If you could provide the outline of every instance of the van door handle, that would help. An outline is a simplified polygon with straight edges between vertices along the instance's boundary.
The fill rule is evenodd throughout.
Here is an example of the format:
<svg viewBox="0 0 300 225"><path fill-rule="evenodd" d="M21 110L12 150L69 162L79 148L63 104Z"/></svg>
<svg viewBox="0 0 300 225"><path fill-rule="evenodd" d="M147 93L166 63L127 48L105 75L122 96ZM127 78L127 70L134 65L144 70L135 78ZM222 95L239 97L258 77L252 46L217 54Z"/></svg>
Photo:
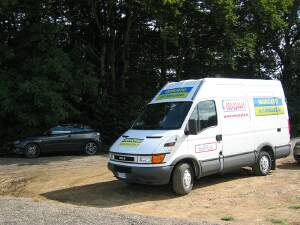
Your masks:
<svg viewBox="0 0 300 225"><path fill-rule="evenodd" d="M281 128L277 128L277 132L281 132Z"/></svg>
<svg viewBox="0 0 300 225"><path fill-rule="evenodd" d="M220 134L218 135L216 135L216 141L218 142L222 141L222 135Z"/></svg>

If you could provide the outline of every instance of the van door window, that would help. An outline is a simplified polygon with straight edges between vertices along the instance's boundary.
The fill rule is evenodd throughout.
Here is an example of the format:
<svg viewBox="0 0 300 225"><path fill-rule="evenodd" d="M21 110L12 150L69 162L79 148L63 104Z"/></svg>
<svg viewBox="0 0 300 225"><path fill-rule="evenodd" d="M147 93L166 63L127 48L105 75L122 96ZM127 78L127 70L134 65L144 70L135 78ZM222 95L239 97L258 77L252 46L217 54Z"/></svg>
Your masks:
<svg viewBox="0 0 300 225"><path fill-rule="evenodd" d="M199 102L197 106L198 110L198 115L200 126L200 131L209 127L216 126L217 124L217 114L216 109L215 102L211 100L207 101L205 101Z"/></svg>
<svg viewBox="0 0 300 225"><path fill-rule="evenodd" d="M204 101L198 103L198 112L200 124L200 131L209 127L217 126L218 122L216 108L215 102L213 101Z"/></svg>

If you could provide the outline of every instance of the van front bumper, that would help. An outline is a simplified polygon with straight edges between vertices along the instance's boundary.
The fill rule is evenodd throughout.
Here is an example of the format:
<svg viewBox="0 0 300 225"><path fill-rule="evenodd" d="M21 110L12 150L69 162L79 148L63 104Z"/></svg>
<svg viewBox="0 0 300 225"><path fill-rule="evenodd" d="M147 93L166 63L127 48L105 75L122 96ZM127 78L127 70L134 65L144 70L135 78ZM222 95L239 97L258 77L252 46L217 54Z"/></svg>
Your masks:
<svg viewBox="0 0 300 225"><path fill-rule="evenodd" d="M113 172L114 176L121 180L123 180L129 183L149 184L150 185L161 185L168 184L170 181L171 174L173 169L173 166L169 166L149 167L145 167L127 166L114 164L109 162L108 164L108 168Z"/></svg>

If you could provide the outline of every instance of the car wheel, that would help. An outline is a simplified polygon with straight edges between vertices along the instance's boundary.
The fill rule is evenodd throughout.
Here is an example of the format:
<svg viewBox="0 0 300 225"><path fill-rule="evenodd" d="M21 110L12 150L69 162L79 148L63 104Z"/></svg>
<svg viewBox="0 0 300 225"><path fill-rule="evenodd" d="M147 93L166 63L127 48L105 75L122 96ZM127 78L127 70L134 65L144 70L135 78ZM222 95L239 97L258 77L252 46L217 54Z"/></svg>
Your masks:
<svg viewBox="0 0 300 225"><path fill-rule="evenodd" d="M94 142L89 142L85 144L84 151L87 155L95 155L98 151L98 147L96 143Z"/></svg>
<svg viewBox="0 0 300 225"><path fill-rule="evenodd" d="M180 195L184 195L188 194L192 190L194 182L194 176L193 169L190 164L186 163L181 163L176 166L172 177L172 185L174 192Z"/></svg>
<svg viewBox="0 0 300 225"><path fill-rule="evenodd" d="M263 151L259 153L258 159L256 163L253 167L253 169L256 175L263 176L264 176L268 175L271 169L271 158L268 152Z"/></svg>
<svg viewBox="0 0 300 225"><path fill-rule="evenodd" d="M28 144L26 145L24 150L24 154L26 158L35 158L39 157L40 153L40 149L38 145L33 143Z"/></svg>

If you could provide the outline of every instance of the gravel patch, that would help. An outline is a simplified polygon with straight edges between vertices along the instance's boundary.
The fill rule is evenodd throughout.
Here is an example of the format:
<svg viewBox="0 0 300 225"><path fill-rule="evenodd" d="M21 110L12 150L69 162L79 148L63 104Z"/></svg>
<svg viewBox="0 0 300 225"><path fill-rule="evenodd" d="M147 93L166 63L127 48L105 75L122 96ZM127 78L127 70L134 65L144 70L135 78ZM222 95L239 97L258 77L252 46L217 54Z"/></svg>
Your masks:
<svg viewBox="0 0 300 225"><path fill-rule="evenodd" d="M141 225L155 224L172 225L182 224L193 225L214 225L208 222L191 220L191 221L175 219L170 219L137 215L133 214L116 213L109 210L84 207L78 207L59 205L40 202L36 202L30 199L24 198L18 198L5 196L0 198L0 225L62 225L93 225L112 224L116 225L120 224Z"/></svg>

